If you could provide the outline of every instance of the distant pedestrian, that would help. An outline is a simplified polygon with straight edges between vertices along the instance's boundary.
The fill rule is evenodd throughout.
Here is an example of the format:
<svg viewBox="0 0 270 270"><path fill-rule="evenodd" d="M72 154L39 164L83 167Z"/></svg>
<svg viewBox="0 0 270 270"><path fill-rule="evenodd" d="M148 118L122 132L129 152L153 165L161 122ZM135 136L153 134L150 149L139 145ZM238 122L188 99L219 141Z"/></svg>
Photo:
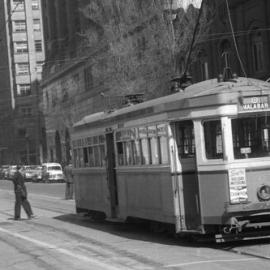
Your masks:
<svg viewBox="0 0 270 270"><path fill-rule="evenodd" d="M24 182L24 178L21 172L20 171L20 166L16 166L16 171L13 178L12 178L14 186L15 196L15 205L14 218L15 220L19 220L21 217L21 206L23 206L25 212L26 212L28 219L30 219L34 217L29 201L27 199L27 190Z"/></svg>
<svg viewBox="0 0 270 270"><path fill-rule="evenodd" d="M65 198L67 200L69 199L73 199L74 185L73 173L72 168L72 164L67 164L64 168L65 179L66 183Z"/></svg>

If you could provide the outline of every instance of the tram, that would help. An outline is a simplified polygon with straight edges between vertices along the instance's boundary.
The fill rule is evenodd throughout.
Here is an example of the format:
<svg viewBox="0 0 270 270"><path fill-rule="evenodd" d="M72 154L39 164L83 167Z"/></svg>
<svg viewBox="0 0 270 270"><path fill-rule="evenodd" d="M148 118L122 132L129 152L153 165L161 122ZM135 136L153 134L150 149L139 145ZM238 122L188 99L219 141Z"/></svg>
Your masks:
<svg viewBox="0 0 270 270"><path fill-rule="evenodd" d="M180 235L212 235L218 243L235 239L244 239L261 236L266 238L270 233L270 83L258 80L240 77L226 81L208 80L187 87L184 91L109 112L101 112L87 116L73 125L72 142L75 188L76 212L86 212L96 216L124 221L131 218L173 226L176 233Z"/></svg>

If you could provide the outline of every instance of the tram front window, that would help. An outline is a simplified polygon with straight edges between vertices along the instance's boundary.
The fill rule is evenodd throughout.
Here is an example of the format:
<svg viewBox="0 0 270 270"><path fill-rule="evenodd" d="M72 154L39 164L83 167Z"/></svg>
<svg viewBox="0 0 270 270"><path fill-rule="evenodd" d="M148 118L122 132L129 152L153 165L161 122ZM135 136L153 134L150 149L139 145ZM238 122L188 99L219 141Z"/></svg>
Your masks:
<svg viewBox="0 0 270 270"><path fill-rule="evenodd" d="M233 140L234 156L236 159L249 158L262 157L269 156L270 152L270 117L263 115L261 116L257 116L245 118L233 119L232 122L232 130Z"/></svg>

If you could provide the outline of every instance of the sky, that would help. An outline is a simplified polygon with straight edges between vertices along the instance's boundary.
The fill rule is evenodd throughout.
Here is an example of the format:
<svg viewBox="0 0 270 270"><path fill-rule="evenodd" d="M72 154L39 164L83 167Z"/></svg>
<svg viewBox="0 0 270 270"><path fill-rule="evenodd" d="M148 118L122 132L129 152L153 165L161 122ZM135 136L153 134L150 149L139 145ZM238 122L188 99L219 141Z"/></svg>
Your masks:
<svg viewBox="0 0 270 270"><path fill-rule="evenodd" d="M199 8L201 4L201 1L203 0L177 0L179 6L181 6L185 9L191 4L193 4L195 7Z"/></svg>

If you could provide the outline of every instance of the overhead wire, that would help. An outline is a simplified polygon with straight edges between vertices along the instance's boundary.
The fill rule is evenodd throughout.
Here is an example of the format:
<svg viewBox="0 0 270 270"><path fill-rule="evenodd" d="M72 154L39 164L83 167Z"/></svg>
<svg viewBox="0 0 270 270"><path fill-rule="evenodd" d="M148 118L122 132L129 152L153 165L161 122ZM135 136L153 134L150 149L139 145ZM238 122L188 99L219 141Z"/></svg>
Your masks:
<svg viewBox="0 0 270 270"><path fill-rule="evenodd" d="M247 73L246 72L242 61L240 55L238 48L238 47L234 33L234 30L231 17L229 6L228 0L225 0L226 4L227 11L229 23L230 24L231 32L234 44L235 49L239 63L240 63L241 69L245 77L247 77Z"/></svg>

